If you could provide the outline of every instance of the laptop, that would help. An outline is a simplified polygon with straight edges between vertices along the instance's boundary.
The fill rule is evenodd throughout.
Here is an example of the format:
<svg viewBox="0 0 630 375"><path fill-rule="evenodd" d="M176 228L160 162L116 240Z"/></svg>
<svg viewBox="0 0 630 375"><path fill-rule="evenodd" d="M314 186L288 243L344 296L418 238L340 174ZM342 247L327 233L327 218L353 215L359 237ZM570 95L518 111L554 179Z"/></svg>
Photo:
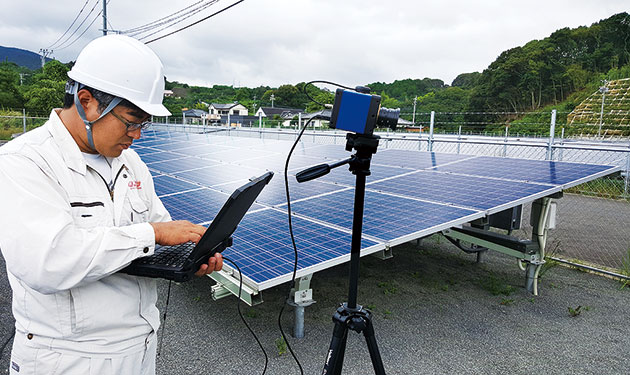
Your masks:
<svg viewBox="0 0 630 375"><path fill-rule="evenodd" d="M224 204L200 240L196 245L192 242L171 246L156 245L153 255L136 259L128 266L119 272L132 275L166 279L180 282L190 280L202 264L207 263L208 259L217 252L220 252L233 244L231 236L246 213L262 190L266 186L273 176L273 172L268 172L252 180L234 191Z"/></svg>

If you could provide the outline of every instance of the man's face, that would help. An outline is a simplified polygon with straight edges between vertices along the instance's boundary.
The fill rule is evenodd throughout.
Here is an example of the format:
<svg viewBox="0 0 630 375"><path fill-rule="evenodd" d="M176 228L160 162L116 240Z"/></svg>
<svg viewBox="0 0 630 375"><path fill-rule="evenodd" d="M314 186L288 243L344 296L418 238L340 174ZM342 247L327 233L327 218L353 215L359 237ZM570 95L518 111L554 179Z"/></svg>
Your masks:
<svg viewBox="0 0 630 375"><path fill-rule="evenodd" d="M129 148L134 141L140 138L142 129L138 128L133 130L129 130L125 123L140 123L146 120L148 116L138 117L138 114L128 108L121 106L117 106L109 113L101 119L94 123L92 128L94 143L97 152L102 155L108 157L119 157L123 150Z"/></svg>

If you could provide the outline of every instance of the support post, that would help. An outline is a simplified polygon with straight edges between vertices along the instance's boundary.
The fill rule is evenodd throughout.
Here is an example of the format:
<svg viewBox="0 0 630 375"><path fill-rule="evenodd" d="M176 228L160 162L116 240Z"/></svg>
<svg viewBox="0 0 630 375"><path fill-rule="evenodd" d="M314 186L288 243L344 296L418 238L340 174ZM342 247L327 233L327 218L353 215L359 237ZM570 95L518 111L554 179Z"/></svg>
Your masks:
<svg viewBox="0 0 630 375"><path fill-rule="evenodd" d="M25 110L23 107L23 133L26 133L26 117Z"/></svg>
<svg viewBox="0 0 630 375"><path fill-rule="evenodd" d="M312 290L310 287L310 282L312 278L312 273L301 277L295 280L295 284L290 293L291 298L287 300L287 304L293 306L295 311L294 332L294 338L302 338L305 336L304 329L305 307L312 305L316 302L312 298Z"/></svg>
<svg viewBox="0 0 630 375"><path fill-rule="evenodd" d="M460 124L458 131L458 135L457 150L457 154L460 154L461 140L461 133L462 127Z"/></svg>

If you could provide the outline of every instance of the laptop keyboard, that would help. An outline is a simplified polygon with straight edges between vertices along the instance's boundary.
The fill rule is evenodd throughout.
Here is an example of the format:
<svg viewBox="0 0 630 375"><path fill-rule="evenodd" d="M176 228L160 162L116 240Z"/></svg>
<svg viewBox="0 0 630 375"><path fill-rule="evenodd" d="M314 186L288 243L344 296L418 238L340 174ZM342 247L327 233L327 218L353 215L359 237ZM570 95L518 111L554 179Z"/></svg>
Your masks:
<svg viewBox="0 0 630 375"><path fill-rule="evenodd" d="M177 268L181 267L191 253L195 246L195 243L191 242L187 242L179 245L169 246L157 246L153 255L142 259L142 263L149 264L158 264L170 267Z"/></svg>

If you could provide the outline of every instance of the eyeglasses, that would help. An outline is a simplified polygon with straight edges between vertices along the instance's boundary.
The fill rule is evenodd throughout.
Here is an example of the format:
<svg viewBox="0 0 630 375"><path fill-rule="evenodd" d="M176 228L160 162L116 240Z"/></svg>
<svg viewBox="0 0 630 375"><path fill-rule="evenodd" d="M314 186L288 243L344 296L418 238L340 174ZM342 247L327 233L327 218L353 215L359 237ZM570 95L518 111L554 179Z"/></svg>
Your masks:
<svg viewBox="0 0 630 375"><path fill-rule="evenodd" d="M151 124L151 121L147 120L140 123L133 123L126 120L120 116L118 115L112 110L112 111L108 112L110 113L116 118L123 123L126 127L127 132L136 131L134 130L140 129L144 130L148 128Z"/></svg>

